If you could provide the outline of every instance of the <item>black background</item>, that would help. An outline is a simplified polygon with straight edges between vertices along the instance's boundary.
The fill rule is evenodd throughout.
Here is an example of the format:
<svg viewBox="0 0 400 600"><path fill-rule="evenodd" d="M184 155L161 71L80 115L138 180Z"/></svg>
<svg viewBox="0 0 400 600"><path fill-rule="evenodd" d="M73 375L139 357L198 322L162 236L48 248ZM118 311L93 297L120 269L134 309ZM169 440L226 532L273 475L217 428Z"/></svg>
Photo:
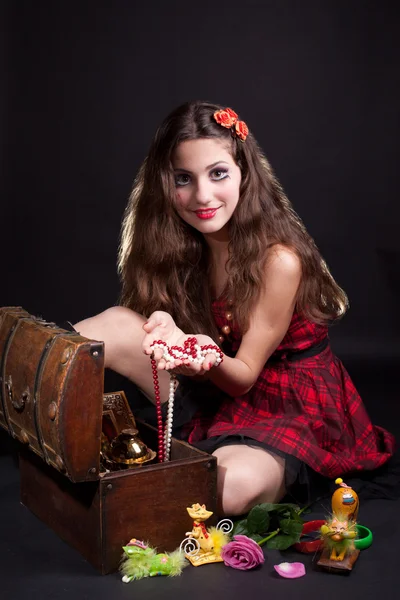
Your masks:
<svg viewBox="0 0 400 600"><path fill-rule="evenodd" d="M119 287L116 260L121 220L132 182L158 124L171 109L189 99L204 99L230 106L248 123L275 169L291 201L318 244L337 281L349 294L351 311L331 332L332 344L355 379L375 421L400 434L397 383L393 374L399 360L399 272L400 268L399 193L400 18L397 3L383 0L321 1L255 0L223 2L89 1L0 1L1 53L0 305L18 305L49 320L74 322L118 303ZM18 505L18 478L6 434L0 434L0 449L2 472L1 542L3 598L23 597L28 581L30 597L68 597L79 589L79 597L131 597L136 591L111 576L101 588L90 566ZM197 569L174 582L171 593L199 596L199 585L213 594L218 589L242 596L251 580L254 593L290 598L336 598L339 583L331 588L329 574L283 587L271 573L271 554L269 566L254 576L210 567L210 579L202 577ZM376 529L375 553L366 554L352 580L339 580L356 599L361 583L363 598L377 597L384 579L387 598L397 598L396 571L398 506L385 503L364 509L364 523ZM155 598L169 592L162 580L138 583L137 591ZM23 553L30 563L21 574L18 561Z"/></svg>
<svg viewBox="0 0 400 600"><path fill-rule="evenodd" d="M378 1L329 2L263 1L231 2L220 7L211 2L139 3L127 0L82 2L20 1L2 3L6 74L3 99L3 170L1 197L1 305L19 305L50 320L79 320L118 302L119 286L115 263L122 215L136 171L145 156L157 125L172 108L189 99L205 99L232 106L248 123L274 167L288 195L350 299L351 310L332 336L334 346L341 356L397 358L400 246L398 230L399 70L399 24L397 3Z"/></svg>

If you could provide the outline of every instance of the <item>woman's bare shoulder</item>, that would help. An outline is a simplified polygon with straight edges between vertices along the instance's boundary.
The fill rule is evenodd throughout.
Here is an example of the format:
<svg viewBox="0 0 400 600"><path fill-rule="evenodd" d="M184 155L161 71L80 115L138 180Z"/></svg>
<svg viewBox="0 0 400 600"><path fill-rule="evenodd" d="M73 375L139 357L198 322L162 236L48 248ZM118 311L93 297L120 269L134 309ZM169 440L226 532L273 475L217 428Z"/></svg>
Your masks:
<svg viewBox="0 0 400 600"><path fill-rule="evenodd" d="M302 267L301 260L297 253L291 248L282 244L274 244L269 250L267 258L266 267L268 276L272 276L279 273L287 276L298 277L302 271Z"/></svg>

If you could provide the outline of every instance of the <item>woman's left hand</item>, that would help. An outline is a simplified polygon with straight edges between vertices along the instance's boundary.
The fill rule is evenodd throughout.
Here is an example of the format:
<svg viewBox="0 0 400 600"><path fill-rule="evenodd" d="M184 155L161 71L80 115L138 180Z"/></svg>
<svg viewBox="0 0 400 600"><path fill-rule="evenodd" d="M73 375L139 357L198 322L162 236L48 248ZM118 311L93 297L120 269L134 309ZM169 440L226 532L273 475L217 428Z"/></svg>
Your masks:
<svg viewBox="0 0 400 600"><path fill-rule="evenodd" d="M189 376L194 376L203 375L208 372L209 372L216 362L216 356L213 352L206 355L202 364L196 362L192 362L187 359L175 359L174 363L168 362L162 357L158 362L158 368L162 370L167 370L173 374ZM211 345L216 346L215 342L208 336L202 334L194 335L192 334L188 335L184 334L177 340L176 345L183 348L184 343L190 338L195 337L199 346Z"/></svg>

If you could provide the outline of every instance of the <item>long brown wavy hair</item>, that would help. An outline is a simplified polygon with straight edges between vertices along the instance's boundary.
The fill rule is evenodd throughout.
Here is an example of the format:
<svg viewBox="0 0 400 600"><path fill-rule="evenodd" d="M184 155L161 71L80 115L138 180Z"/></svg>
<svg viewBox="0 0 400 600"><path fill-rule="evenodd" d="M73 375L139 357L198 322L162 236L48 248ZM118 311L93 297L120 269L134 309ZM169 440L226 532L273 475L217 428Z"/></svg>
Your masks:
<svg viewBox="0 0 400 600"><path fill-rule="evenodd" d="M334 280L318 249L285 195L267 160L250 131L245 142L240 141L230 130L217 124L212 115L222 106L205 102L195 101L180 106L167 117L157 131L147 156L139 171L124 215L119 253L118 266L122 281L121 304L147 316L157 309L169 312L185 333L207 333L216 339L217 332L211 312L212 294L210 287L210 257L208 247L203 236L180 218L174 207L176 191L171 157L180 142L202 138L224 140L231 150L232 156L242 173L239 202L229 223L229 258L226 266L228 281L222 296L234 300L234 319L243 334L248 328L251 311L258 299L265 274L266 263L274 245L281 244L291 249L301 260L302 276L297 295L296 310L312 321L319 323L331 323L343 315L348 307L346 294Z"/></svg>

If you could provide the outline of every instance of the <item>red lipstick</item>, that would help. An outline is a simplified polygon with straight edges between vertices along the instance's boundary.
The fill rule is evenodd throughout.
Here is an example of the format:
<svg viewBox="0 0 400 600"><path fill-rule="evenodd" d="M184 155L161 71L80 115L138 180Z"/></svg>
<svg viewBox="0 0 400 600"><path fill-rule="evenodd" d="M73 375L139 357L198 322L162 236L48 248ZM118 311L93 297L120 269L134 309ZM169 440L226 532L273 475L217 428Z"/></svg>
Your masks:
<svg viewBox="0 0 400 600"><path fill-rule="evenodd" d="M215 215L218 209L206 209L204 210L199 210L195 211L196 216L199 218L204 220L213 218Z"/></svg>

